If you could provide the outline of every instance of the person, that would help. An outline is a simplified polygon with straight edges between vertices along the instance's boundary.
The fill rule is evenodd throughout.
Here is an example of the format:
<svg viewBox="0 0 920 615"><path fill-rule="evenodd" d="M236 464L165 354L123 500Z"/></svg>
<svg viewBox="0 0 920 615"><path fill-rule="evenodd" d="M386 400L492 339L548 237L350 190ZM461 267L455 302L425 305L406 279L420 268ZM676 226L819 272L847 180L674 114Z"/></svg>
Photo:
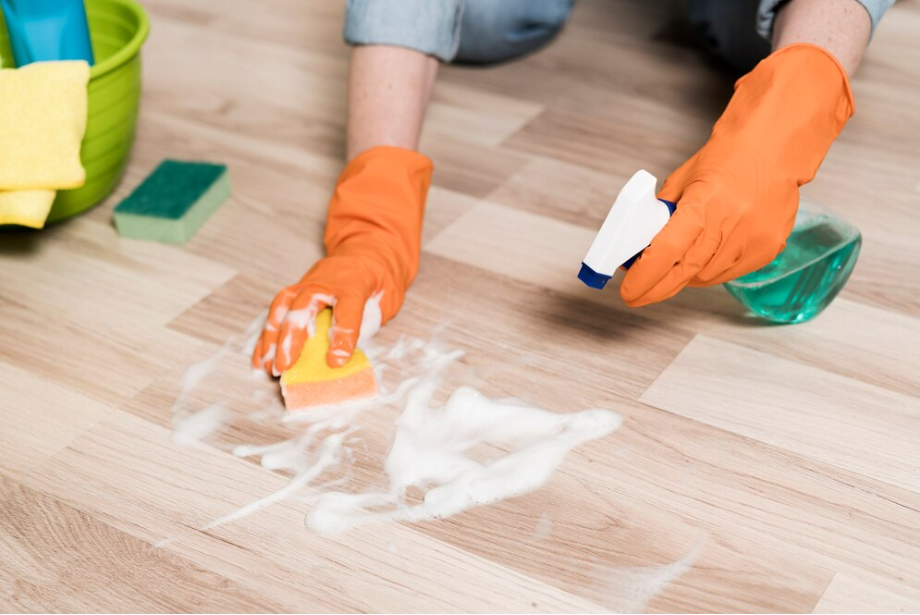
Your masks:
<svg viewBox="0 0 920 615"><path fill-rule="evenodd" d="M318 311L331 305L334 317L327 363L336 368L348 362L359 341L395 316L418 269L423 212L433 168L431 160L416 151L427 105L440 62L493 63L520 57L545 45L561 30L573 7L573 0L348 0L343 36L353 47L350 65L346 164L330 201L324 240L326 255L297 283L281 290L271 304L267 321L252 357L253 366L278 376L296 361ZM737 81L734 93L705 145L667 178L658 197L678 203L674 216L624 276L619 292L627 305L637 307L667 299L688 285L716 285L764 266L782 250L794 224L799 187L812 179L831 144L855 110L848 78L857 68L877 23L894 0L688 0L689 16L714 54L748 73Z"/></svg>

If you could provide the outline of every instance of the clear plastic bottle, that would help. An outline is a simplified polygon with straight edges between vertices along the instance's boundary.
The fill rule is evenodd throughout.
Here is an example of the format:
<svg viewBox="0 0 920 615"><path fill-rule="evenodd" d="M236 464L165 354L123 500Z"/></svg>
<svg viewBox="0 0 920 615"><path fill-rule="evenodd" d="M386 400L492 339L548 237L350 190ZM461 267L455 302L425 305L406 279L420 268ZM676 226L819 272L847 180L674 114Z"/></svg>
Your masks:
<svg viewBox="0 0 920 615"><path fill-rule="evenodd" d="M757 315L771 321L782 323L800 323L815 317L829 305L845 285L856 263L861 245L861 235L858 229L820 205L802 199L795 224L784 250L771 263L760 269L725 284L726 289L739 301Z"/></svg>

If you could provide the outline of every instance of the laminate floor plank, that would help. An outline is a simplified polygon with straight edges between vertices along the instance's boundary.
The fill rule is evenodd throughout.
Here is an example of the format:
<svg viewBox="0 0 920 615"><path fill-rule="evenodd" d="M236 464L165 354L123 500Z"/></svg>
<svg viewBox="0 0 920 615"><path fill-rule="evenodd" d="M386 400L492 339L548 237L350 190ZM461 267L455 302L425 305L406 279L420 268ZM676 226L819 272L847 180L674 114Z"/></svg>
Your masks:
<svg viewBox="0 0 920 615"><path fill-rule="evenodd" d="M210 524L286 487L291 474L256 456L236 456L239 445L268 445L303 436L308 425L286 420L277 383L251 375L247 345L277 290L296 281L323 252L322 235L328 201L344 163L349 49L341 38L345 1L301 2L145 0L152 27L143 52L143 94L135 144L121 183L103 203L81 216L38 232L0 231L0 607L8 611L271 612L337 611L560 612L913 612L920 606L920 460L917 445L920 428L920 242L920 154L915 137L920 131L920 0L900 0L882 21L852 85L857 111L802 194L852 222L863 236L860 260L845 290L818 319L795 326L772 326L756 320L722 288L688 289L666 303L633 310L619 300L619 273L601 293L575 279L581 260L622 184L641 167L662 180L703 143L732 92L733 76L701 48L687 21L684 3L667 0L579 0L565 29L545 48L518 61L486 67L441 66L419 147L436 165L423 230L421 267L400 313L382 329L369 349L380 365L416 343L464 353L439 376L437 404L462 385L495 399L514 398L562 415L593 407L614 410L624 419L614 432L574 448L540 489L433 522L370 523L327 537L304 526L320 491L386 488L385 464L403 404L391 400L347 417L350 433L341 459L293 495L217 526ZM164 158L227 163L234 193L184 246L118 238L111 212ZM387 392L406 377L394 358L379 374ZM509 453L507 442L470 451L478 461Z"/></svg>

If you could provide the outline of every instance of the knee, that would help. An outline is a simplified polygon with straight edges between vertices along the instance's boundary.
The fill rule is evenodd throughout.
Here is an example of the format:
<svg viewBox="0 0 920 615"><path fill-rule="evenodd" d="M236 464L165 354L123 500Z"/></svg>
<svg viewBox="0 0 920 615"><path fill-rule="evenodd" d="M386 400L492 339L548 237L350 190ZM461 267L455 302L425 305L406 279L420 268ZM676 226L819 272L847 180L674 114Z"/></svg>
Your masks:
<svg viewBox="0 0 920 615"><path fill-rule="evenodd" d="M466 0L461 24L460 41L457 58L460 62L484 64L505 61L533 52L546 44L560 32L572 11L574 0Z"/></svg>
<svg viewBox="0 0 920 615"><path fill-rule="evenodd" d="M462 0L348 0L345 18L344 39L350 45L391 45L413 49L446 62L453 60L459 43L460 17L462 10Z"/></svg>

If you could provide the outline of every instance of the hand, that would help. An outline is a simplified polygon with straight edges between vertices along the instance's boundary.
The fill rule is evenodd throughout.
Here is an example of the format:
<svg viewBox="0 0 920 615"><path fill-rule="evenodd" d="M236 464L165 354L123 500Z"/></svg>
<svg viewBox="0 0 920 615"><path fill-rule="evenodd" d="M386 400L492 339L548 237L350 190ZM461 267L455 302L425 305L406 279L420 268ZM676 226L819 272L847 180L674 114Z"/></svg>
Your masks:
<svg viewBox="0 0 920 615"><path fill-rule="evenodd" d="M341 175L330 203L324 240L327 256L315 264L299 282L282 290L272 302L267 321L252 357L252 366L277 376L296 363L307 337L315 331L315 319L318 312L328 306L333 307L333 324L330 334L330 349L326 359L329 367L340 367L349 361L360 339L368 337L397 314L418 268L423 212L432 170L431 162L421 154L400 148L378 147L363 152L351 161Z"/></svg>
<svg viewBox="0 0 920 615"><path fill-rule="evenodd" d="M384 320L382 308L386 308L388 321L397 312L402 303L403 294L385 267L375 259L373 254L364 255L354 254L329 256L317 262L299 282L281 290L271 304L268 318L252 358L253 367L265 369L269 374L278 376L295 363L307 338L315 333L315 320L318 313L326 307L333 307L334 318L330 336L330 348L326 358L328 366L338 367L347 363L359 342L374 335ZM384 295L389 299L381 306Z"/></svg>
<svg viewBox="0 0 920 615"><path fill-rule="evenodd" d="M782 250L795 222L800 186L812 179L830 146L854 110L846 73L828 52L814 45L796 44L775 52L737 82L734 96L703 147L667 179L658 197L678 203L674 215L626 274L619 290L626 304L636 307L668 299L686 286L709 286L731 280L768 264Z"/></svg>

